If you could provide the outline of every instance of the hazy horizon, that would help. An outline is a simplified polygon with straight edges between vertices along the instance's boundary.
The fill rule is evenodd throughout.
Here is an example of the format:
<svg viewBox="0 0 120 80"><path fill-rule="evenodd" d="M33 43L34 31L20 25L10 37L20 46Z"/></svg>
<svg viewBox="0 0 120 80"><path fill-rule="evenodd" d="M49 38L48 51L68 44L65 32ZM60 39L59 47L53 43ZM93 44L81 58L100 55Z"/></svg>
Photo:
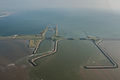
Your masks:
<svg viewBox="0 0 120 80"><path fill-rule="evenodd" d="M63 9L74 10L85 9L89 9L104 10L111 10L116 12L120 12L120 7L119 5L120 1L118 0L73 0L75 1L71 0L0 0L0 11L14 11L19 10L17 11L22 10L34 10L49 9Z"/></svg>

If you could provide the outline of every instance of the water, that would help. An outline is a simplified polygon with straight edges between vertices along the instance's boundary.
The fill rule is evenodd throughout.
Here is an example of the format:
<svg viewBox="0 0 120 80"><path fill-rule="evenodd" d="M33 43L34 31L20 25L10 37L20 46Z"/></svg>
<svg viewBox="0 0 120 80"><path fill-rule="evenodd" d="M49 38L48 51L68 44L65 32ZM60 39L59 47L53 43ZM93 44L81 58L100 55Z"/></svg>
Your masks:
<svg viewBox="0 0 120 80"><path fill-rule="evenodd" d="M93 10L81 10L77 11L53 10L42 10L38 11L29 11L17 12L14 14L10 16L5 18L1 18L0 21L0 35L5 35L22 34L34 34L38 33L42 30L44 29L47 24L58 24L59 26L59 34L63 36L70 37L78 37L86 35L91 35L101 37L113 37L120 38L120 31L119 33L120 26L119 28L120 22L119 24L120 19L118 14L113 14L113 12L111 11Z"/></svg>
<svg viewBox="0 0 120 80"><path fill-rule="evenodd" d="M120 15L116 14L112 14L114 13L110 11L94 10L81 10L77 11L53 10L41 10L39 11L29 11L17 12L14 14L8 17L2 18L0 18L0 35L3 36L18 34L37 34L41 32L48 24L58 24L59 34L60 35L66 37L83 37L87 35L91 35L100 37L105 38L120 38L120 22L119 24L120 19ZM99 54L100 52L94 47L92 47L92 44L88 42L81 41L80 43L79 41L71 42L64 41L60 43L58 47L58 51L55 55L47 57L41 60L41 59L37 62L39 65L38 67L32 68L30 75L31 79L36 80L42 79L49 80L78 80L82 79L85 80L89 80L91 77L91 80L104 80L98 75L104 76L100 70L86 70L82 68L83 65L90 64L97 65L99 62L99 64L104 65L110 65L109 61L101 54ZM50 47L44 49L40 48L44 51L46 50L50 50ZM98 63L95 63L95 61L98 62ZM13 79L11 80L15 80L17 79ZM48 43L50 43L49 40ZM45 43L47 42L46 40ZM44 45L43 48L45 47Z"/></svg>
<svg viewBox="0 0 120 80"><path fill-rule="evenodd" d="M51 40L48 40L46 39L41 42L39 47L37 51L37 54L41 54L45 52L51 51L53 48L53 44L55 43Z"/></svg>
<svg viewBox="0 0 120 80"><path fill-rule="evenodd" d="M7 65L8 64L13 63L23 57L29 55L27 54L31 54L31 52L28 48L27 45L27 41L25 40L12 40L8 39L10 40L0 40L0 55L1 59L0 57L0 63L2 63L3 61L3 65ZM7 62L4 62L5 60Z"/></svg>
<svg viewBox="0 0 120 80"><path fill-rule="evenodd" d="M28 69L28 66L24 60L22 58L32 53L28 48L27 45L28 42L25 40L12 40L8 39L10 40L0 40L0 78L3 80L22 80L20 79L25 80L29 79L28 78L28 71L27 73ZM21 64L20 61L18 60L21 60ZM19 61L19 64L18 62Z"/></svg>
<svg viewBox="0 0 120 80"><path fill-rule="evenodd" d="M83 66L88 65L110 65L111 63L107 60L105 56L101 55L103 53L97 54L96 53L100 51L98 50L97 50L93 44L89 41L75 40L62 40L64 41L60 41L58 46L58 50L55 54L55 55L50 56L43 59L38 60L37 63L38 64L40 64L36 67L31 69L30 76L31 80L41 79L48 80L83 80L82 78L84 75L82 74L82 70L84 70ZM86 74L85 73L86 77L90 77L88 76L90 75ZM94 64L90 64L94 61L96 62ZM89 79L84 79L84 80L88 80ZM95 79L98 80L100 79Z"/></svg>

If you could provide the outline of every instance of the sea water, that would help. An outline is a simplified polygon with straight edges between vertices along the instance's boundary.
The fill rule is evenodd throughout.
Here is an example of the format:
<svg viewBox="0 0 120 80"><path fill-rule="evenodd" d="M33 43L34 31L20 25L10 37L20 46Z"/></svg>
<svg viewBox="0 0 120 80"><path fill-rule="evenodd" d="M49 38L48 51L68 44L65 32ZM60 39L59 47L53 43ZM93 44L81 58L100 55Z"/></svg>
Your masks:
<svg viewBox="0 0 120 80"><path fill-rule="evenodd" d="M105 37L112 38L120 38L120 30L119 32L120 26L120 22L119 24L120 19L118 14L114 14L112 11L96 10L76 10L72 11L68 10L35 10L33 11L25 11L17 12L7 17L1 18L0 19L0 35L6 35L23 34L36 34L42 31L46 26L46 25L51 24L58 24L59 30L59 35L69 37L80 37L84 36L89 35L101 37L107 38Z"/></svg>

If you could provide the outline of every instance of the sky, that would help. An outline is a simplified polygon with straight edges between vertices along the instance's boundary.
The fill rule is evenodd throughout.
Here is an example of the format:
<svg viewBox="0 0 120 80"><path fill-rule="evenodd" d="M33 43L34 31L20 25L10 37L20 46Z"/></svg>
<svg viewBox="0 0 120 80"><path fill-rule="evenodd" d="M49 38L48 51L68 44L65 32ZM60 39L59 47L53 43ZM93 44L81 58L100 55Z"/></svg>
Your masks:
<svg viewBox="0 0 120 80"><path fill-rule="evenodd" d="M40 9L49 8L68 9L86 9L84 8L89 9L98 9L109 10L120 11L120 0L0 0L0 10L31 10Z"/></svg>

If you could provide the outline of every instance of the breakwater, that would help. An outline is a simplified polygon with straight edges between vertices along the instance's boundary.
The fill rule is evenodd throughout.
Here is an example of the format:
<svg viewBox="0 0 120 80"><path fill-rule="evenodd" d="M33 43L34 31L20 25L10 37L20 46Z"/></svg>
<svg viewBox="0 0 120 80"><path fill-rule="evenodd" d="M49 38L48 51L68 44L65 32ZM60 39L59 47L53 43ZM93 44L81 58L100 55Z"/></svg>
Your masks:
<svg viewBox="0 0 120 80"><path fill-rule="evenodd" d="M39 41L36 45L35 50L34 48L33 53L34 55L37 51L40 44L42 40L39 40Z"/></svg>
<svg viewBox="0 0 120 80"><path fill-rule="evenodd" d="M103 41L101 41L97 43L93 40L91 40L96 47L101 51L101 54L102 52L104 56L111 62L112 66L84 66L84 68L89 69L111 69L118 68L118 64L113 60L111 56L109 56L109 54L103 49L104 48L100 46L100 43Z"/></svg>
<svg viewBox="0 0 120 80"><path fill-rule="evenodd" d="M59 40L55 41L54 46L52 50L45 53L44 54L34 58L28 61L34 66L36 66L38 65L34 62L37 60L51 55L57 52L58 42L58 41Z"/></svg>
<svg viewBox="0 0 120 80"><path fill-rule="evenodd" d="M56 28L50 28L46 27L46 29L41 33L42 37L42 39L36 46L33 52L33 55L29 57L33 57L33 58L28 60L33 66L37 66L38 65L34 62L37 60L51 55L57 52L58 42L60 40L55 39L54 41L53 39L54 44L53 49L50 51L42 53L42 55L40 54L35 55L37 54L35 54L37 51L41 41L45 39L46 38L45 35L48 30L52 30L54 32L55 30L55 37L58 36L58 25L56 25ZM52 36L48 38L51 39L51 37L54 37Z"/></svg>

